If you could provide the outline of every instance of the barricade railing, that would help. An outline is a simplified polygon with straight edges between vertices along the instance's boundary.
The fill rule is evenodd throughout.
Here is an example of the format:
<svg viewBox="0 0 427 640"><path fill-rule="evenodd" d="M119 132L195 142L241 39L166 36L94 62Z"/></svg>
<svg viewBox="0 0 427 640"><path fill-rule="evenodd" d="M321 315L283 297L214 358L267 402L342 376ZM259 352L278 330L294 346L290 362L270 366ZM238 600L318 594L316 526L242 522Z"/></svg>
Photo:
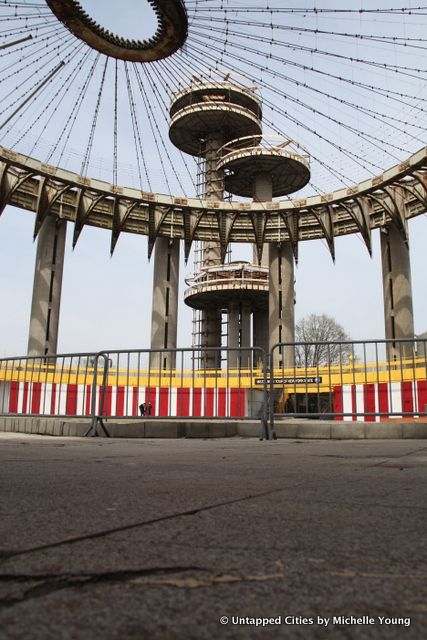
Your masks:
<svg viewBox="0 0 427 640"><path fill-rule="evenodd" d="M74 417L89 417L95 434L98 423L106 435L108 435L106 428L96 419L101 418L108 364L103 354L86 352L55 355L33 356L23 356L0 359L0 415Z"/></svg>
<svg viewBox="0 0 427 640"><path fill-rule="evenodd" d="M266 380L266 354L259 348L200 348L167 349L111 350L97 353L63 354L55 356L7 358L0 361L0 415L6 415L91 417L91 426L86 434L95 435L100 427L107 436L106 419L111 418L160 418L243 419L260 419L261 437L269 438L267 385ZM203 363L196 367L193 363Z"/></svg>
<svg viewBox="0 0 427 640"><path fill-rule="evenodd" d="M427 339L417 338L413 340L376 340L362 341L277 343L271 350L269 359L270 367L268 373L270 429L274 434L274 419L279 416L356 421L383 421L401 418L419 418L427 415Z"/></svg>
<svg viewBox="0 0 427 640"><path fill-rule="evenodd" d="M260 419L262 437L268 438L268 398L265 372L267 356L262 349L256 347L238 348L191 347L187 348L167 349L111 350L102 352L108 363L108 375L103 409L105 414L119 418L143 416L158 419L167 417L171 419L193 418L212 419Z"/></svg>

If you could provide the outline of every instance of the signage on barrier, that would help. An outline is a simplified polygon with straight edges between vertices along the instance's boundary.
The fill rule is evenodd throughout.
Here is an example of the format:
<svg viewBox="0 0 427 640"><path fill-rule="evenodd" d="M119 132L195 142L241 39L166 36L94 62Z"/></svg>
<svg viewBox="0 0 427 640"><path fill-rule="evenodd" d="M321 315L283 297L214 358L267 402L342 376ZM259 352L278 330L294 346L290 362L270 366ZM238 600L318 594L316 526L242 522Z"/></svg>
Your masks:
<svg viewBox="0 0 427 640"><path fill-rule="evenodd" d="M315 384L322 383L322 377L302 377L288 378L276 377L272 379L268 378L266 379L267 384L287 385L302 384ZM260 385L264 384L264 378L255 378L255 385Z"/></svg>

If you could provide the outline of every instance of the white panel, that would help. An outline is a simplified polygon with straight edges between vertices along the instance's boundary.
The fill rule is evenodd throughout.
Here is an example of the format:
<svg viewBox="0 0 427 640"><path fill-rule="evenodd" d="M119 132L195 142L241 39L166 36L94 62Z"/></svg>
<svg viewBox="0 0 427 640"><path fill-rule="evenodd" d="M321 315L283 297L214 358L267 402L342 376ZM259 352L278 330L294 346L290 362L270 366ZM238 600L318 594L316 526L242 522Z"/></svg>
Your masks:
<svg viewBox="0 0 427 640"><path fill-rule="evenodd" d="M398 415L393 417L401 417L402 408L402 404L401 383L399 382L394 382L389 384L389 407L390 413L397 413Z"/></svg>
<svg viewBox="0 0 427 640"><path fill-rule="evenodd" d="M355 389L356 407L356 412L359 413L363 414L357 417L357 421L365 421L364 410L365 412L364 401L363 385L356 385Z"/></svg>
<svg viewBox="0 0 427 640"><path fill-rule="evenodd" d="M169 390L169 415L175 417L177 416L177 388L172 386Z"/></svg>

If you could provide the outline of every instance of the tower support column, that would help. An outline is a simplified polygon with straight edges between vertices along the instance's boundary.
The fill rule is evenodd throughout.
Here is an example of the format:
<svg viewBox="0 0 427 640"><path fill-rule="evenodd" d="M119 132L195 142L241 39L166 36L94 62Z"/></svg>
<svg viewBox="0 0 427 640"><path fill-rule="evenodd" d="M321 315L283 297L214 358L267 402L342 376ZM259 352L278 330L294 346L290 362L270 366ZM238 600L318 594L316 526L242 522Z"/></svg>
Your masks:
<svg viewBox="0 0 427 640"><path fill-rule="evenodd" d="M381 234L381 248L385 329L385 339L405 339L412 340L414 336L414 327L410 259L409 249L400 231L394 223L389 223ZM411 355L411 348L396 344L389 348L389 359L395 359L401 355Z"/></svg>
<svg viewBox="0 0 427 640"><path fill-rule="evenodd" d="M204 347L213 348L216 350L209 351L205 351L203 355L203 360L205 368L210 369L219 369L221 365L221 342L222 326L221 309L217 307L207 307L202 313L202 329L203 333L202 338Z"/></svg>
<svg viewBox="0 0 427 640"><path fill-rule="evenodd" d="M61 296L66 237L66 221L49 216L44 220L38 235L30 324L28 347L28 355L32 356L55 355L57 350Z"/></svg>
<svg viewBox="0 0 427 640"><path fill-rule="evenodd" d="M175 349L177 345L178 292L179 288L179 267L180 243L178 239L171 240L167 238L156 238L154 262L151 332L151 349ZM153 355L150 362L151 367L162 369L174 368L176 363L176 354L172 352Z"/></svg>
<svg viewBox="0 0 427 640"><path fill-rule="evenodd" d="M239 365L239 354L238 350L240 345L239 340L239 328L240 322L239 305L237 301L234 302L229 305L228 320L228 347L231 349L235 349L237 350L228 352L228 360L230 368L237 368Z"/></svg>
<svg viewBox="0 0 427 640"><path fill-rule="evenodd" d="M268 309L254 309L253 316L253 346L262 348L267 353L269 349L269 314ZM272 181L271 174L267 173L257 173L254 179L254 201L259 202L272 201ZM269 267L269 247L268 243L264 243L263 247L261 263L261 267ZM255 353L255 366L263 367L263 360L259 357L259 353ZM253 263L258 264L258 256L255 244L253 247Z"/></svg>
<svg viewBox="0 0 427 640"><path fill-rule="evenodd" d="M218 151L223 143L223 138L220 132L213 131L208 135L205 144L205 196L207 200L223 200L224 185L223 182L223 171L217 169ZM206 307L202 314L202 334L203 346L217 348L218 352L210 351L205 352L204 356L204 360L206 368L220 368L220 353L222 333L221 309L214 307ZM221 265L221 257L220 244L213 242L205 242L203 252L203 268Z"/></svg>
<svg viewBox="0 0 427 640"><path fill-rule="evenodd" d="M294 259L291 242L271 243L269 249L269 262L270 266L269 279L269 350L276 344L282 342L294 343L295 339L294 286ZM286 368L294 367L294 349L292 345L274 352L274 361L270 364L274 367L282 366Z"/></svg>
<svg viewBox="0 0 427 640"><path fill-rule="evenodd" d="M253 312L253 346L263 349L265 353L268 353L269 347L269 323L268 310L260 309L255 309ZM260 357L260 352L255 352L254 356L255 358L254 365L261 368L263 365L263 361Z"/></svg>
<svg viewBox="0 0 427 640"><path fill-rule="evenodd" d="M247 302L242 302L241 305L240 321L241 331L240 339L241 343L241 348L243 349L248 348L247 352L242 350L241 355L241 366L244 368L250 368L251 364L251 353L250 349L251 343L251 305Z"/></svg>

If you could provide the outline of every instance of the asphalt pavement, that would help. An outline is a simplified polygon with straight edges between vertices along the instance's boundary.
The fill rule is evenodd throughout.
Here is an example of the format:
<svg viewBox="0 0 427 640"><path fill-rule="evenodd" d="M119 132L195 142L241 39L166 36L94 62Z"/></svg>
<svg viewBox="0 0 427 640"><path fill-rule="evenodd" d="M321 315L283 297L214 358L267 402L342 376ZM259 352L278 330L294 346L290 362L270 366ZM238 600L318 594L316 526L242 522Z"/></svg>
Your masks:
<svg viewBox="0 0 427 640"><path fill-rule="evenodd" d="M1 640L148 640L262 638L424 639L427 635L427 444L425 440L364 440L360 441L296 440L261 441L239 438L200 440L148 440L60 438L3 433L0 437L0 633Z"/></svg>

